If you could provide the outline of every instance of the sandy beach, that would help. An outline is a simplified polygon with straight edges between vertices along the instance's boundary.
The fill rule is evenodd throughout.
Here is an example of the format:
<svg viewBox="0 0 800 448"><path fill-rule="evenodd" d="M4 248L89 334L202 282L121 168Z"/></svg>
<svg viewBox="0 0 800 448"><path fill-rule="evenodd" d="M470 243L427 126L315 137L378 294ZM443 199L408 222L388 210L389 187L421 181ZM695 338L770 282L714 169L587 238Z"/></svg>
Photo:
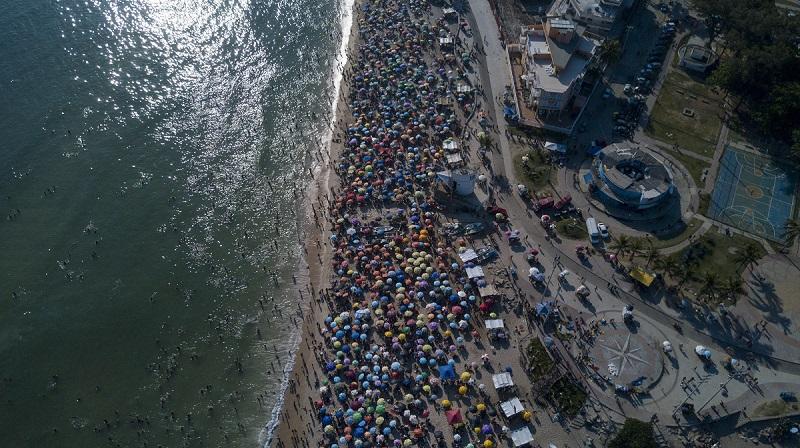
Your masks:
<svg viewBox="0 0 800 448"><path fill-rule="evenodd" d="M268 445L279 447L330 446L409 446L433 438L473 439L482 446L492 446L502 426L483 402L489 398L485 376L478 372L479 364L493 369L481 341L488 334L482 319L495 317L493 297L479 298L478 288L486 285L482 278L471 278L457 256L468 242L442 233L443 221L435 195L445 199L453 193L436 181L436 173L447 169L446 145L453 154L464 141L462 129L474 109L474 88L456 94L456 86L472 85L464 65L468 57L458 58L456 48L471 52L457 37L454 45L437 39L448 26L439 8L435 13L427 3L402 4L391 1L356 2L348 61L337 110L329 163L315 177L321 193L312 199L305 242L309 286L301 294L305 304L302 334L277 427ZM469 419L479 425L477 434L466 432L465 418L457 408L458 403L479 413ZM448 424L463 434L446 430Z"/></svg>
<svg viewBox="0 0 800 448"><path fill-rule="evenodd" d="M305 222L302 232L306 238L302 242L304 254L301 261L298 292L304 318L300 334L300 340L288 378L281 408L276 410L277 425L272 430L272 437L265 441L266 446L285 446L286 441L302 440L302 445L313 446L321 429L316 426L315 414L310 411L316 389L310 380L311 377L320 378L324 376L323 368L315 359L315 346L323 343L319 331L329 307L319 298L320 286L330 281L331 270L325 262L332 255L326 238L330 233L327 223L328 209L333 186L339 182L333 163L341 157L342 151L341 141L343 134L340 124L351 115L347 100L350 90L349 82L343 77L345 73L352 71L352 56L357 50L359 41L356 11L362 0L354 0L349 37L345 38L347 61L341 69L342 77L339 87L339 97L331 123L331 135L327 151L320 151L313 168L313 187L309 189L302 205Z"/></svg>

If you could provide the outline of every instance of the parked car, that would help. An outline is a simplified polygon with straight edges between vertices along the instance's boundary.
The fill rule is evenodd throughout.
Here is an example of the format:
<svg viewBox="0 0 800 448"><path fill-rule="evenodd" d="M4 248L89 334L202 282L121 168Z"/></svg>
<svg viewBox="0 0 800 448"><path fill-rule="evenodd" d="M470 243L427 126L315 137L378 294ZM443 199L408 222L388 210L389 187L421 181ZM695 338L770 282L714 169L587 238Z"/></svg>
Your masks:
<svg viewBox="0 0 800 448"><path fill-rule="evenodd" d="M609 238L609 234L607 226L604 223L600 222L598 224L598 228L600 232L600 234L603 239L607 239Z"/></svg>
<svg viewBox="0 0 800 448"><path fill-rule="evenodd" d="M624 93L629 95L633 93L633 88L631 84L625 84L623 90Z"/></svg>

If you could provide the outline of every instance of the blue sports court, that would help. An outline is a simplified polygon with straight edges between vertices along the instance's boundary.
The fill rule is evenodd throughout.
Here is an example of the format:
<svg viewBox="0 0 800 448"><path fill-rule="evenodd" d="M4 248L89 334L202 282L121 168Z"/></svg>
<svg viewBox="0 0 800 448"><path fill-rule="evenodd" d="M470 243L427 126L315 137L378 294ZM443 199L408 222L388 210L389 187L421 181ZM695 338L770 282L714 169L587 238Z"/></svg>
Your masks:
<svg viewBox="0 0 800 448"><path fill-rule="evenodd" d="M793 216L795 184L785 171L767 157L740 149L728 146L723 154L713 192L709 212L711 218L729 225L774 241L783 241L785 223Z"/></svg>

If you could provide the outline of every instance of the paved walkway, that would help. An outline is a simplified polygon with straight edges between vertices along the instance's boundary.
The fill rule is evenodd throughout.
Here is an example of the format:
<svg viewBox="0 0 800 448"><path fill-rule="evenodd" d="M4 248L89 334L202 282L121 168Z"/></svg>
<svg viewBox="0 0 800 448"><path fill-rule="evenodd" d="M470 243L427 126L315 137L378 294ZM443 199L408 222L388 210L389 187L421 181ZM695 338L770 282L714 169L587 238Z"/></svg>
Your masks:
<svg viewBox="0 0 800 448"><path fill-rule="evenodd" d="M646 300L605 261L596 256L583 263L571 257L575 243L550 241L523 199L514 193L515 179L511 146L505 134L506 126L496 98L510 81L507 71L495 69L507 65L505 52L496 38L497 29L486 0L469 0L474 15L467 15L474 31L491 37L485 40L477 34L476 41L486 54L479 56L481 78L486 100L483 105L494 123L490 131L497 148L489 154L495 177L503 180L492 189L500 206L508 209L512 223L539 244L542 263L548 266L550 278L557 269L567 269L584 284L594 291L590 301L603 309L589 310L556 284L550 287L559 302L588 314L620 313L624 304L635 304L637 318L647 329L669 340L682 342L686 347L677 349L675 360L665 360L667 369L651 395L640 401L625 401L594 383L590 384L592 412L606 421L622 421L625 415L647 420L654 413L659 414L668 425L677 406L685 400L690 400L702 411L721 400L730 402L724 412L737 413L746 406L750 392L746 384L715 370L705 371L699 360L693 353L693 346L700 344L712 347L718 357L723 356L722 347L731 347L742 357L752 356L765 362L770 367L755 372L762 383L800 383L800 366L793 350L785 352L777 347L767 350L758 344L748 349L735 333L720 331L680 311L667 307L663 298ZM576 375L586 378L586 374L568 353L573 348L558 341L556 348ZM537 437L556 437L561 433L551 425L539 425ZM524 254L510 252L503 246L501 257L509 256L516 266L525 266ZM524 279L518 282L526 297L540 297ZM694 377L693 387L680 387L682 377ZM707 232L714 223L705 219L697 234ZM775 338L775 343L783 345L793 341ZM672 324L684 326L679 335ZM689 241L673 248L680 251ZM726 384L724 393L719 383ZM611 294L612 286L618 293Z"/></svg>

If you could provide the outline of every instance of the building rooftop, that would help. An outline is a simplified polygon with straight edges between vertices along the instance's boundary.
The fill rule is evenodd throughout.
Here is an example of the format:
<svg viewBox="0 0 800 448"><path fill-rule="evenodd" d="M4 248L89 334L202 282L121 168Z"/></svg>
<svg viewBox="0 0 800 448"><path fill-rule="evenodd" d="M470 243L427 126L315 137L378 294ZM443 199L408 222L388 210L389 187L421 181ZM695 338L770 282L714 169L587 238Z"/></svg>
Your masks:
<svg viewBox="0 0 800 448"><path fill-rule="evenodd" d="M634 190L641 192L644 198L655 197L668 190L673 181L672 173L663 163L646 150L620 147L616 144L603 149L602 163L605 168L605 174L609 181L613 182L619 189Z"/></svg>
<svg viewBox="0 0 800 448"><path fill-rule="evenodd" d="M549 38L542 32L530 32L528 36L526 48L530 62L528 76L533 75L538 86L547 91L554 92L563 92L567 90L575 79L583 73L590 61L591 56L599 43L577 33L568 43L562 43Z"/></svg>

